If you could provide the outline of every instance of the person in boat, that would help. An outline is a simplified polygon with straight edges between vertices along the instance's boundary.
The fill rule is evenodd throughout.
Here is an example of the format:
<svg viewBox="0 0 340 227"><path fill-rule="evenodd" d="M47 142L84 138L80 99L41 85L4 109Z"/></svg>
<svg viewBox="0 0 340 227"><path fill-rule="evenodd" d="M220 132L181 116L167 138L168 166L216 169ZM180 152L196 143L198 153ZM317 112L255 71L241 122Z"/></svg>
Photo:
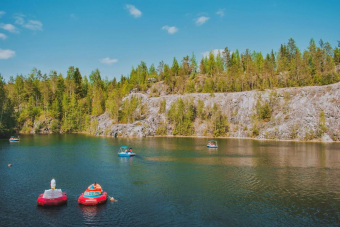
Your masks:
<svg viewBox="0 0 340 227"><path fill-rule="evenodd" d="M56 187L56 182L54 178L51 180L51 188L53 191Z"/></svg>
<svg viewBox="0 0 340 227"><path fill-rule="evenodd" d="M132 153L132 148L131 149L130 147L129 152Z"/></svg>

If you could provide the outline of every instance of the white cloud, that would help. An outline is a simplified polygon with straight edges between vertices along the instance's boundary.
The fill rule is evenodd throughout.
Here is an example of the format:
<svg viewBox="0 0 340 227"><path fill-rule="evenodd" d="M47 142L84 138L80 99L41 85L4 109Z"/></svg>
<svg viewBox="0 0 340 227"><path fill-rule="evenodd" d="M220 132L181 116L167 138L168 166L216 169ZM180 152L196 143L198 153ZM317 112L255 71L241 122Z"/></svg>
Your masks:
<svg viewBox="0 0 340 227"><path fill-rule="evenodd" d="M38 30L42 31L43 30L42 28L43 24L39 21L35 20L29 20L28 23L27 23L22 26L26 28L34 31Z"/></svg>
<svg viewBox="0 0 340 227"><path fill-rule="evenodd" d="M132 15L136 18L137 18L141 17L142 13L142 12L133 5L131 5L127 4L125 8L129 10L130 15Z"/></svg>
<svg viewBox="0 0 340 227"><path fill-rule="evenodd" d="M22 19L26 16L22 14L14 14L14 16L13 16L15 19L15 23L21 25L25 24L24 23L24 19Z"/></svg>
<svg viewBox="0 0 340 227"><path fill-rule="evenodd" d="M0 28L1 28L7 31L14 33L18 33L18 31L16 27L11 24L8 24L0 23Z"/></svg>
<svg viewBox="0 0 340 227"><path fill-rule="evenodd" d="M40 30L40 31L44 30L42 28L43 25L41 21L35 20L28 20L28 22L25 22L25 18L24 20L25 15L21 14L16 14L14 15L15 21L15 23L22 26L22 27L35 31Z"/></svg>
<svg viewBox="0 0 340 227"><path fill-rule="evenodd" d="M7 39L7 36L5 34L1 33L0 34L0 39L4 39L3 40Z"/></svg>
<svg viewBox="0 0 340 227"><path fill-rule="evenodd" d="M6 13L4 11L0 11L0 18Z"/></svg>
<svg viewBox="0 0 340 227"><path fill-rule="evenodd" d="M167 30L168 33L172 35L173 34L177 32L178 30L178 28L174 26L168 27L170 26L165 25L167 26L163 26L162 29L163 30Z"/></svg>
<svg viewBox="0 0 340 227"><path fill-rule="evenodd" d="M117 62L119 60L117 59L111 59L108 57L106 58L100 59L100 61L101 63L110 65Z"/></svg>
<svg viewBox="0 0 340 227"><path fill-rule="evenodd" d="M213 52L214 56L217 56L219 52L222 56L222 51L223 53L224 49L213 49L215 50L210 50ZM202 53L203 57L209 57L209 55L210 51L207 51Z"/></svg>
<svg viewBox="0 0 340 227"><path fill-rule="evenodd" d="M15 56L15 51L9 50L10 49L6 50L0 49L0 59L7 59L11 58Z"/></svg>
<svg viewBox="0 0 340 227"><path fill-rule="evenodd" d="M216 14L221 16L222 18L225 14L224 13L225 9L219 9L216 13Z"/></svg>
<svg viewBox="0 0 340 227"><path fill-rule="evenodd" d="M200 26L201 25L203 24L211 18L209 17L202 16L202 17L197 18L196 21L196 25Z"/></svg>

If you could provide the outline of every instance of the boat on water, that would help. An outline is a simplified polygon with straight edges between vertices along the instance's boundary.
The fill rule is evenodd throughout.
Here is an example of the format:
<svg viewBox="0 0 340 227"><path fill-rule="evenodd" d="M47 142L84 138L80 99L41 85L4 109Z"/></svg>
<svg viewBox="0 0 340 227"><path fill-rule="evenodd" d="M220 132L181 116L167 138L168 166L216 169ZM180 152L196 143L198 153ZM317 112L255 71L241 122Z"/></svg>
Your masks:
<svg viewBox="0 0 340 227"><path fill-rule="evenodd" d="M135 156L136 154L132 152L132 148L130 148L127 146L121 146L119 151L118 154L119 157L128 157Z"/></svg>
<svg viewBox="0 0 340 227"><path fill-rule="evenodd" d="M99 184L95 183L93 184L92 184L86 189L84 193L82 193L78 199L78 203L80 204L87 205L97 205L103 203L105 203L107 200L107 192L104 192L102 188Z"/></svg>
<svg viewBox="0 0 340 227"><path fill-rule="evenodd" d="M20 141L20 137L18 136L11 136L9 140L9 142L19 142Z"/></svg>
<svg viewBox="0 0 340 227"><path fill-rule="evenodd" d="M207 146L209 148L218 148L217 141L215 140L209 140Z"/></svg>
<svg viewBox="0 0 340 227"><path fill-rule="evenodd" d="M40 194L37 200L38 207L39 206L56 206L64 204L68 203L67 202L67 194L60 189L55 189L56 185L56 183L54 179L52 179L51 182L51 189L47 190L42 194Z"/></svg>

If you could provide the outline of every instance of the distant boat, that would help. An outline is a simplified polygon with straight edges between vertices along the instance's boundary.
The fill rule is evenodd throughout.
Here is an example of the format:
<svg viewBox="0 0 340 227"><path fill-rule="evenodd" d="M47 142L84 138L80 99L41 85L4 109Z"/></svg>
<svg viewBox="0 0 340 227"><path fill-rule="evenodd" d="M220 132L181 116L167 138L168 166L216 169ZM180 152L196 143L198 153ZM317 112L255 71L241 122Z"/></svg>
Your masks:
<svg viewBox="0 0 340 227"><path fill-rule="evenodd" d="M19 142L20 141L20 137L18 136L19 137L11 136L9 140L9 142Z"/></svg>
<svg viewBox="0 0 340 227"><path fill-rule="evenodd" d="M136 154L132 152L132 148L130 148L127 146L121 146L119 151L118 154L119 157L128 157L135 156Z"/></svg>
<svg viewBox="0 0 340 227"><path fill-rule="evenodd" d="M217 141L215 140L209 140L207 146L209 148L218 148Z"/></svg>

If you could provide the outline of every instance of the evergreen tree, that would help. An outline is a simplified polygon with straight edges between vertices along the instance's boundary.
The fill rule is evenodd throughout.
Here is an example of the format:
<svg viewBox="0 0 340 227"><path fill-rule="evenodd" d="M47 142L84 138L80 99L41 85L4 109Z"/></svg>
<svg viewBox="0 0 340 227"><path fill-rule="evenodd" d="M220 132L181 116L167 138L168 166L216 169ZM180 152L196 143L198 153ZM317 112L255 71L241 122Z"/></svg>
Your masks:
<svg viewBox="0 0 340 227"><path fill-rule="evenodd" d="M191 72L196 73L197 71L197 65L196 58L194 53L192 53L192 56L190 60L190 73L193 73Z"/></svg>
<svg viewBox="0 0 340 227"><path fill-rule="evenodd" d="M82 95L83 91L82 84L82 78L81 74L79 70L79 68L76 68L74 75L74 80L75 88L74 92L76 96L77 99L79 99L83 97Z"/></svg>
<svg viewBox="0 0 340 227"><path fill-rule="evenodd" d="M171 68L172 76L177 76L179 72L179 66L178 62L174 56L172 67Z"/></svg>
<svg viewBox="0 0 340 227"><path fill-rule="evenodd" d="M211 76L216 73L217 70L216 71L216 67L217 69L215 59L214 55L212 51L211 50L209 54L208 67L208 72Z"/></svg>
<svg viewBox="0 0 340 227"><path fill-rule="evenodd" d="M206 68L204 63L204 59L202 57L200 64L200 72L201 74L205 74L206 72Z"/></svg>
<svg viewBox="0 0 340 227"><path fill-rule="evenodd" d="M0 137L4 137L9 135L8 134L12 132L15 126L14 110L11 101L7 96L7 92L5 88L5 82L1 74L0 75Z"/></svg>

